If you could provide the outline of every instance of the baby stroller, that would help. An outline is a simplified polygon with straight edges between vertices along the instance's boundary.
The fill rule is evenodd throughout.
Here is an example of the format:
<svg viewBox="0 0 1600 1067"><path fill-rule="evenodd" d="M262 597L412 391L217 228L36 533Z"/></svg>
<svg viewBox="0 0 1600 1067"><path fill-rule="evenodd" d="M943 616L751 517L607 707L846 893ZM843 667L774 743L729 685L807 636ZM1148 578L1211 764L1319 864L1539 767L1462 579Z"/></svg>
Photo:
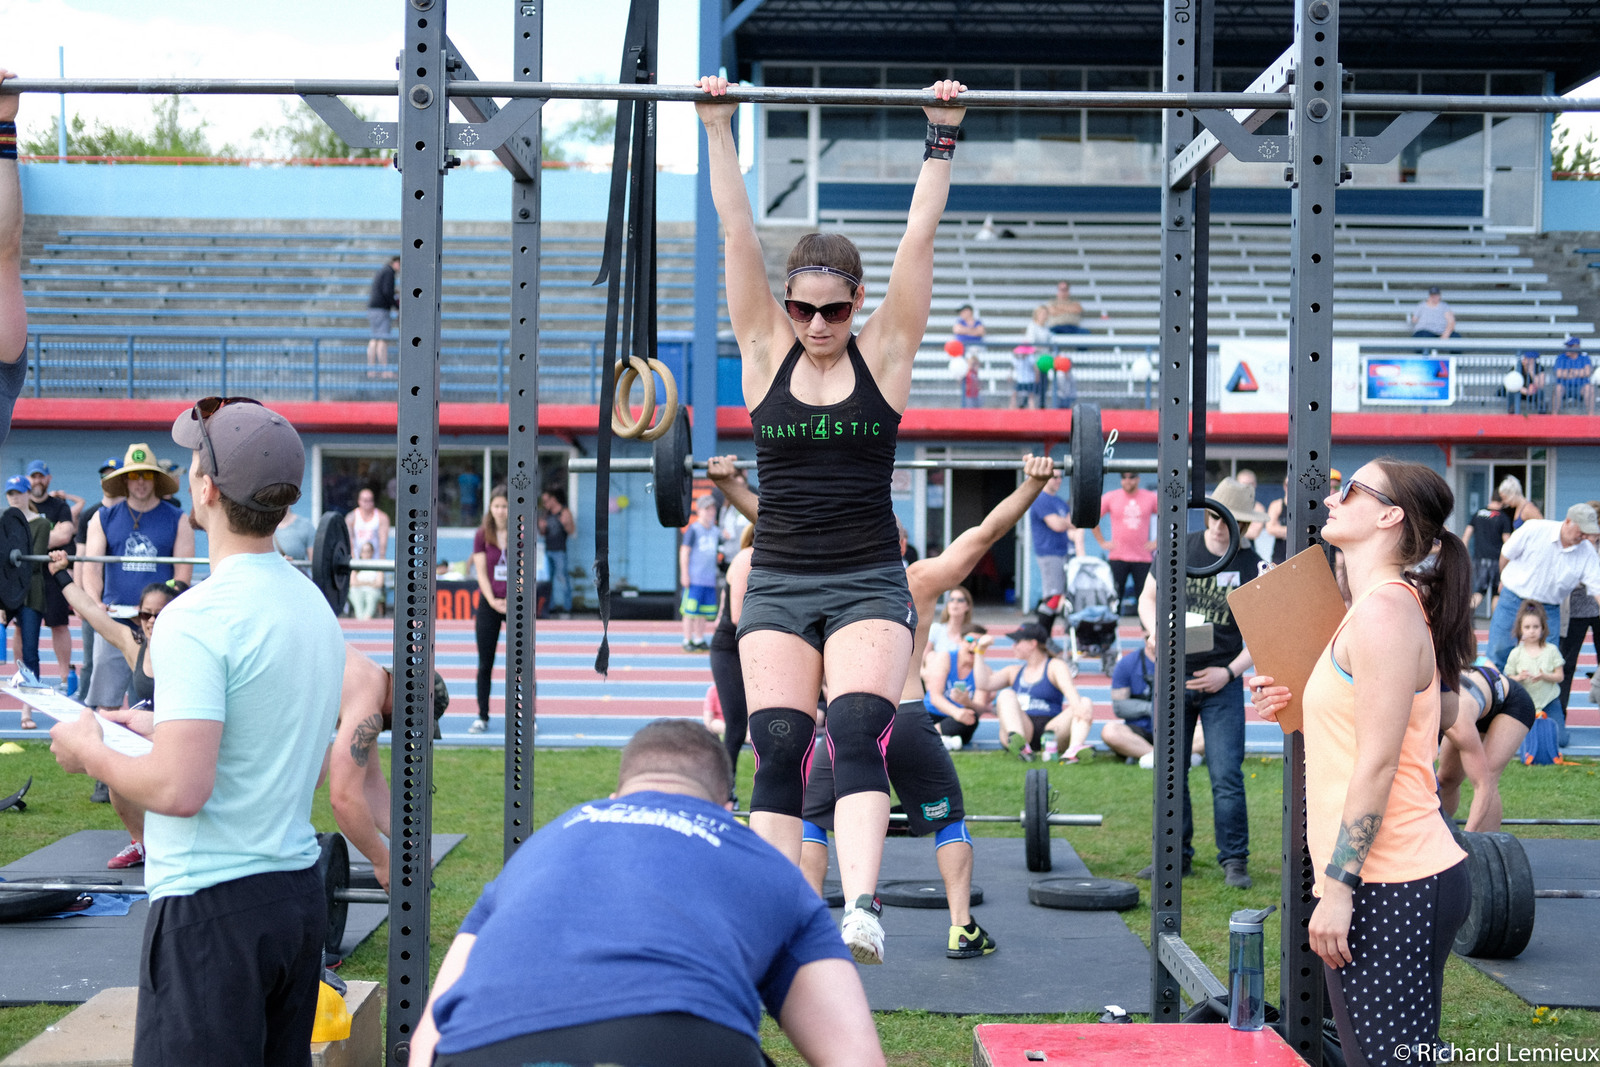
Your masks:
<svg viewBox="0 0 1600 1067"><path fill-rule="evenodd" d="M1108 563L1101 558L1078 556L1069 561L1067 571L1067 595L1042 602L1039 607L1040 623L1052 629L1057 618L1063 622L1068 646L1067 663L1075 677L1081 660L1098 658L1102 672L1109 676L1119 657L1118 640L1119 604Z"/></svg>

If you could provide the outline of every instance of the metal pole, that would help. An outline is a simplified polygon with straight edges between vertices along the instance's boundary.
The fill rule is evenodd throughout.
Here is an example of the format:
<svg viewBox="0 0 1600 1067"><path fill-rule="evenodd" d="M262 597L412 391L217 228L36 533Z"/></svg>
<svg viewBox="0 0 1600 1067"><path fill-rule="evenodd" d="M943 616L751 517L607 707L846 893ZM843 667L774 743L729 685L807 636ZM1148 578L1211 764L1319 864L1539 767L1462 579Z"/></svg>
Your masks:
<svg viewBox="0 0 1600 1067"><path fill-rule="evenodd" d="M1195 294L1192 258L1192 191L1165 185L1162 191L1161 246L1161 391L1158 450L1158 550L1152 573L1157 574L1155 729L1157 771L1153 796L1151 907L1151 943L1158 944L1165 935L1181 935L1184 793L1189 760L1184 744L1185 688L1186 549L1191 390L1189 373L1191 309L1205 294ZM1163 88L1191 88L1194 84L1196 47L1191 0L1165 0ZM1178 1022L1181 1010L1179 981L1158 952L1152 955L1151 1021ZM1163 118L1163 160L1173 159L1192 138L1195 124L1188 111L1165 111Z"/></svg>
<svg viewBox="0 0 1600 1067"><path fill-rule="evenodd" d="M693 340L691 350L694 368L691 389L694 418L691 443L693 453L708 456L716 454L718 438L716 421L719 362L718 327L719 287L716 283L723 273L719 244L719 224L711 192L708 141L703 126L697 130L698 167L696 181L694 261L696 280L693 310ZM704 75L715 75L721 67L723 0L700 0L699 71Z"/></svg>
<svg viewBox="0 0 1600 1067"><path fill-rule="evenodd" d="M542 486L538 460L538 328L542 174L537 168L527 179L513 181L511 206L512 248L510 340L514 354L509 370L508 483L508 551L505 694L503 855L507 861L533 830L535 695L535 651L537 592L535 567L536 507ZM537 81L542 75L542 5L513 0L514 74L520 80ZM529 155L536 160L541 154L542 120L538 113L515 137L525 139Z"/></svg>
<svg viewBox="0 0 1600 1067"><path fill-rule="evenodd" d="M1335 216L1335 197L1341 174L1341 75L1338 63L1338 0L1299 0L1295 10L1294 85L1295 106L1289 116L1291 151L1291 289L1287 528L1290 555L1307 548L1323 521L1322 503L1331 464L1331 414ZM1281 875L1280 1004L1287 1042L1313 1067L1320 1065L1323 1010L1323 964L1309 946L1306 930L1315 902L1311 892L1315 880L1306 840L1304 735L1287 734L1284 741Z"/></svg>
<svg viewBox="0 0 1600 1067"><path fill-rule="evenodd" d="M429 956L432 787L432 723L438 434L442 219L448 110L445 36L446 0L414 0L405 6L399 120L399 161L402 176L400 306L398 341L397 493L395 522L394 741L391 751L391 835L387 1035L387 1063L407 1063L410 1041L426 1003L430 975Z"/></svg>
<svg viewBox="0 0 1600 1067"><path fill-rule="evenodd" d="M68 151L66 95L63 91L59 98L58 139L58 163L65 163ZM64 46L58 46L58 71L61 79L65 81L64 60Z"/></svg>

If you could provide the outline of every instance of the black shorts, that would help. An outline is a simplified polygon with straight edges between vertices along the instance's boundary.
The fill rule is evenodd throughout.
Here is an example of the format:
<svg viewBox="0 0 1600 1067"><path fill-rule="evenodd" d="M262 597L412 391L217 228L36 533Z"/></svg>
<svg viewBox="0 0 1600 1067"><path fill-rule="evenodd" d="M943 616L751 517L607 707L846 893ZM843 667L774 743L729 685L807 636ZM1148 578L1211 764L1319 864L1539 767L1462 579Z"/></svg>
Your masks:
<svg viewBox="0 0 1600 1067"><path fill-rule="evenodd" d="M1044 732L1049 728L1049 724L1059 717L1060 711L1052 715L1036 715L1030 713L1026 716L1032 724L1031 744L1038 745L1041 741Z"/></svg>
<svg viewBox="0 0 1600 1067"><path fill-rule="evenodd" d="M1531 698L1523 687L1512 680L1508 679L1508 693L1505 699L1481 717L1476 724L1479 734L1485 734L1495 716L1505 715L1523 724L1524 728L1531 728L1535 720L1536 714Z"/></svg>
<svg viewBox="0 0 1600 1067"><path fill-rule="evenodd" d="M757 630L773 630L795 634L821 653L826 641L842 627L865 620L888 620L903 625L914 634L918 617L908 589L904 565L894 563L840 574L803 575L762 568L751 570L737 631L738 638Z"/></svg>
<svg viewBox="0 0 1600 1067"><path fill-rule="evenodd" d="M186 896L167 896L150 903L140 963L133 1062L138 1067L172 1064L249 1063L305 1067L317 1005L327 921L324 885L316 865L301 871L264 873L222 883Z"/></svg>
<svg viewBox="0 0 1600 1067"><path fill-rule="evenodd" d="M47 578L43 585L45 600L45 610L43 614L43 625L51 628L69 625L71 610L59 585L51 578Z"/></svg>
<svg viewBox="0 0 1600 1067"><path fill-rule="evenodd" d="M1154 744L1153 727L1153 718L1146 717L1132 720L1122 720L1125 726L1148 743Z"/></svg>
<svg viewBox="0 0 1600 1067"><path fill-rule="evenodd" d="M920 700L903 702L898 706L886 755L889 780L908 818L912 836L924 836L964 819L964 800L960 782L935 722ZM803 807L803 819L829 830L833 830L834 782L827 744L819 742L815 749Z"/></svg>
<svg viewBox="0 0 1600 1067"><path fill-rule="evenodd" d="M507 1064L534 1063L588 1067L599 1064L631 1064L647 1062L656 1067L702 1067L705 1063L735 1067L761 1067L765 1062L759 1043L738 1031L683 1012L651 1015L637 1015L528 1034L458 1053L436 1053L434 1067L500 1067Z"/></svg>
<svg viewBox="0 0 1600 1067"><path fill-rule="evenodd" d="M978 723L976 717L973 723L967 724L948 716L934 714L930 712L929 714L939 734L946 737L961 737L964 746L970 744L976 731Z"/></svg>

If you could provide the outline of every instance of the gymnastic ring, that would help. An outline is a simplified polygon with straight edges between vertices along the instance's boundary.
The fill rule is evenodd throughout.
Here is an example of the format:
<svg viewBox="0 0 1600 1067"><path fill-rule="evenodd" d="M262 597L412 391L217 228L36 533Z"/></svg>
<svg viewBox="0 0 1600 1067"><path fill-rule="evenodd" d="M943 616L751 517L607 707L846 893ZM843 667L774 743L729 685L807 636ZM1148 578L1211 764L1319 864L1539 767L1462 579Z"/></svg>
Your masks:
<svg viewBox="0 0 1600 1067"><path fill-rule="evenodd" d="M625 364L622 360L616 363L614 372L616 376L613 405L612 429L618 437L638 439L653 419L655 414L655 385L654 378L645 360L636 356L629 356ZM643 379L643 394L640 417L636 422L632 417L629 399L635 379Z"/></svg>
<svg viewBox="0 0 1600 1067"><path fill-rule="evenodd" d="M658 359L647 359L648 369L661 377L665 394L663 403L656 408L662 412L659 422L638 432L636 436L638 440L652 442L665 435L671 428L679 409L677 384L669 368Z"/></svg>
<svg viewBox="0 0 1600 1067"><path fill-rule="evenodd" d="M1218 515L1223 521L1228 531L1229 539L1229 547L1225 554L1212 563L1203 567L1186 564L1186 574L1192 578L1204 578L1217 574L1230 564L1239 550L1241 542L1241 533L1236 519L1230 511L1213 498L1205 497L1198 502L1190 501L1188 508L1206 510Z"/></svg>

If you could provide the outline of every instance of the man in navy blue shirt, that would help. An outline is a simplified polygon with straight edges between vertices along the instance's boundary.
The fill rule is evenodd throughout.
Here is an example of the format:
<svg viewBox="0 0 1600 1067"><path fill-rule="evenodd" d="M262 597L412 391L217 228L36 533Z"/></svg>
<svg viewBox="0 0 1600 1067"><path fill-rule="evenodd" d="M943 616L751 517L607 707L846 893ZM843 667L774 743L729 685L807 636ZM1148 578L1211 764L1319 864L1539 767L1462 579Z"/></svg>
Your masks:
<svg viewBox="0 0 1600 1067"><path fill-rule="evenodd" d="M731 768L724 747L696 720L658 720L639 731L624 749L616 794L569 810L532 836L485 891L464 922L441 967L411 1050L411 1063L455 1067L527 1062L651 1064L660 1067L718 1064L761 1066L759 1028L764 1005L808 1064L882 1066L884 1060L862 985L827 908L789 861L728 814Z"/></svg>
<svg viewBox="0 0 1600 1067"><path fill-rule="evenodd" d="M1030 530L1034 555L1041 575L1041 588L1038 602L1042 603L1065 593L1065 568L1067 559L1084 551L1083 532L1070 524L1070 506L1056 495L1061 485L1061 478L1057 474L1047 482L1044 489L1029 509Z"/></svg>

